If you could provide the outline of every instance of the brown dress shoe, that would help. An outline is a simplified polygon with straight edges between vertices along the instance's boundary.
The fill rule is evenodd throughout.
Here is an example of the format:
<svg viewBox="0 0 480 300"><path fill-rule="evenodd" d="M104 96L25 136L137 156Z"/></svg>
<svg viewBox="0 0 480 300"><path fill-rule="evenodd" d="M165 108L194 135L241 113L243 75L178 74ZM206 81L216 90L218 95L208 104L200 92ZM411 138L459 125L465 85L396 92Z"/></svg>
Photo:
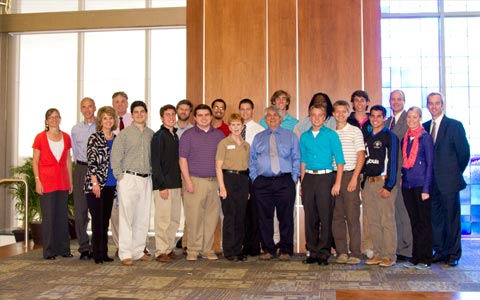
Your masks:
<svg viewBox="0 0 480 300"><path fill-rule="evenodd" d="M174 260L182 258L181 257L181 256L176 254L174 251L171 251L168 255L169 258Z"/></svg>
<svg viewBox="0 0 480 300"><path fill-rule="evenodd" d="M152 258L146 255L143 255L142 257L137 260L142 261L150 261L151 259Z"/></svg>
<svg viewBox="0 0 480 300"><path fill-rule="evenodd" d="M267 252L266 252L262 254L258 257L261 260L270 260L274 258L275 257L271 254Z"/></svg>
<svg viewBox="0 0 480 300"><path fill-rule="evenodd" d="M158 262L165 263L170 263L172 262L172 258L169 255L165 254L160 254L160 255L156 257L156 261Z"/></svg>

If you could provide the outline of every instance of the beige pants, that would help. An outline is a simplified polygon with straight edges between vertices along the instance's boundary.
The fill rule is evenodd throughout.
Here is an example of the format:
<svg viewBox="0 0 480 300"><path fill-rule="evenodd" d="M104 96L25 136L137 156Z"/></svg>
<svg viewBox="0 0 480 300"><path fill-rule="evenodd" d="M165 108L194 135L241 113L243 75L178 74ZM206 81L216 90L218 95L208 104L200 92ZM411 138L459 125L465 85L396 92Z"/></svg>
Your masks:
<svg viewBox="0 0 480 300"><path fill-rule="evenodd" d="M187 225L187 233L188 237L187 244L187 249L188 253L202 253L204 254L213 252L213 243L215 230L217 226L220 213L220 200L218 194L218 184L216 178L209 178L191 177L194 187L194 193L190 193L185 190L183 195L184 205L185 221Z"/></svg>
<svg viewBox="0 0 480 300"><path fill-rule="evenodd" d="M396 186L392 191L389 198L382 198L380 192L384 184L384 181L374 182L367 181L365 184L363 200L363 209L368 221L366 228L371 239L374 253L384 258L390 258L396 261L396 251L397 243L396 236L395 213L395 206Z"/></svg>
<svg viewBox="0 0 480 300"><path fill-rule="evenodd" d="M155 234L156 256L163 254L168 254L173 251L176 245L176 234L179 227L181 212L182 199L181 194L181 188L169 189L169 197L163 200L160 196L160 191L156 190L152 193L154 194L155 214Z"/></svg>

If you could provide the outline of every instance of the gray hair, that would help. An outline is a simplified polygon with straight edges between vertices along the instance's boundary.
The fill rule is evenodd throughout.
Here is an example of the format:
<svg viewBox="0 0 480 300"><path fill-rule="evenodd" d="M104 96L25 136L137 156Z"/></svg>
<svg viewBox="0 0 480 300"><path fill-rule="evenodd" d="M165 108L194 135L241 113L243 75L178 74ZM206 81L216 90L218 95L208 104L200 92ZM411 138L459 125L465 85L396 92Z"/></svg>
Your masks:
<svg viewBox="0 0 480 300"><path fill-rule="evenodd" d="M284 112L279 107L275 105L270 105L272 106L268 106L265 110L264 116L266 116L269 111L277 114L283 119L284 116Z"/></svg>

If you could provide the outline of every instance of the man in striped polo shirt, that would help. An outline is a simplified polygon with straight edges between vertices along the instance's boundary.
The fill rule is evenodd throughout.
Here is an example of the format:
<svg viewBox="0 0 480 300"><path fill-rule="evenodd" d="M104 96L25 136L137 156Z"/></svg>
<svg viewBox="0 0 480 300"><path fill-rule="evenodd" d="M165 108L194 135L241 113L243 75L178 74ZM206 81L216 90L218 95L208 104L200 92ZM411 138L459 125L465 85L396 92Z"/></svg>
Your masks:
<svg viewBox="0 0 480 300"><path fill-rule="evenodd" d="M183 177L184 189L184 211L186 224L188 224L187 231L188 238L187 243L187 260L192 261L197 260L199 253L204 258L211 260L218 259L213 249L214 234L220 213L220 202L218 194L219 186L216 178L215 159L218 144L225 136L220 130L216 129L211 125L212 115L212 110L208 105L200 104L194 108L193 114L196 124L194 127L184 132L180 140L179 149L179 157L180 169Z"/></svg>
<svg viewBox="0 0 480 300"><path fill-rule="evenodd" d="M344 172L342 178L340 192L336 197L335 205L333 213L332 230L338 255L335 263L348 264L357 264L361 262L361 238L360 215L360 180L359 176L363 166L365 158L365 149L363 137L361 130L357 127L350 125L347 121L350 106L348 102L344 100L337 100L333 106L334 110L333 115L336 121L336 131L341 141L345 161ZM347 227L350 238L349 244L347 246ZM336 172L337 167L335 162L334 167ZM350 250L350 256L348 256L348 250Z"/></svg>

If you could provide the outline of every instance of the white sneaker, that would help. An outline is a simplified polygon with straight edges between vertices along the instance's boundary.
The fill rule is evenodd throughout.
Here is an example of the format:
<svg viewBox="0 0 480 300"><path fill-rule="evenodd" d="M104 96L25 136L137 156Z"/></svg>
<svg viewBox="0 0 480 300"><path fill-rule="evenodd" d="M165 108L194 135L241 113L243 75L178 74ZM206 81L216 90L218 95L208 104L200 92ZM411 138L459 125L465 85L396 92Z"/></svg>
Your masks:
<svg viewBox="0 0 480 300"><path fill-rule="evenodd" d="M415 269L416 267L416 265L410 262L407 262L403 264L403 267L410 269Z"/></svg>

